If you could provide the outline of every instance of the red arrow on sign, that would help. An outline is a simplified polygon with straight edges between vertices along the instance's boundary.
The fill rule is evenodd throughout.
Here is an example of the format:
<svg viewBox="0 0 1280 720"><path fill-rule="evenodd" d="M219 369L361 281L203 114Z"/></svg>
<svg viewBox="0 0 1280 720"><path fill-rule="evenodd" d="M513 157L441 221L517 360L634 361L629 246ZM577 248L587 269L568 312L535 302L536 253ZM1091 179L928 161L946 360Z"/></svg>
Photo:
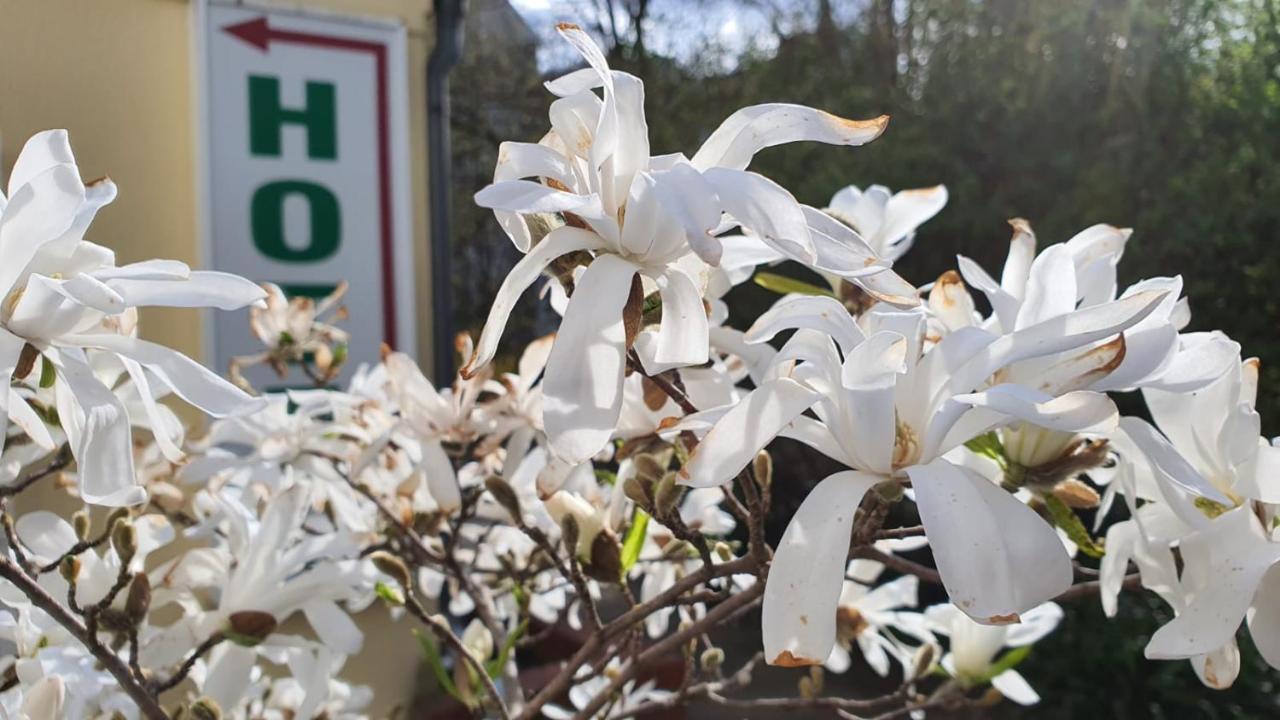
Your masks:
<svg viewBox="0 0 1280 720"><path fill-rule="evenodd" d="M266 16L221 27L223 31L268 54L273 42L307 45L339 50L370 53L376 62L377 124L381 269L383 278L382 297L385 341L392 349L397 347L397 332L393 256L393 225L390 182L389 121L389 106L387 82L387 50L384 44L366 40L281 29L270 26Z"/></svg>

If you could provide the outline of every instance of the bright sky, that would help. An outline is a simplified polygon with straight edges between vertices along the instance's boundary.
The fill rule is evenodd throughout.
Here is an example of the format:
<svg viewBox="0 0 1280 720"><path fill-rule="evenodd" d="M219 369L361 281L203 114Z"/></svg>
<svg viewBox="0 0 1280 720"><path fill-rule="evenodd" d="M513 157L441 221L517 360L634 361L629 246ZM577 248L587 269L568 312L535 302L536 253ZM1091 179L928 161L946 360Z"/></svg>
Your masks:
<svg viewBox="0 0 1280 720"><path fill-rule="evenodd" d="M721 48L725 56L725 70L732 66L732 58L751 48L768 53L777 46L778 38L774 30L775 16L784 30L807 21L814 3L809 0L699 0L650 0L652 8L646 30L646 40L652 52L686 61L708 45ZM576 22L588 28L594 26L595 0L509 0L534 30L547 39L551 39L555 22ZM560 43L546 42L539 51L539 65L546 70L575 63L576 55ZM625 25L626 17L619 17L619 25Z"/></svg>

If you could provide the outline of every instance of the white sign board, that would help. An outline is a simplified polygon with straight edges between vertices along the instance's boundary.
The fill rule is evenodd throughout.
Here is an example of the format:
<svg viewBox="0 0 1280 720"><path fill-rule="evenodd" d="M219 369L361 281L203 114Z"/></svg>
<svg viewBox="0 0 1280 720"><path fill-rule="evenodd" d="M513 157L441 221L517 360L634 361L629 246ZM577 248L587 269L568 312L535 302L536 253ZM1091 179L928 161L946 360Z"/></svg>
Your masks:
<svg viewBox="0 0 1280 720"><path fill-rule="evenodd" d="M340 325L350 333L349 358L344 378L361 362L377 362L382 343L413 354L416 347L409 193L405 32L403 26L340 17L263 9L215 2L203 7L203 115L206 248L213 268L280 285L288 294L324 297L343 279L351 284L345 300L351 318ZM249 329L247 311L215 314L211 349L216 370L225 371L232 357L261 352L262 346ZM284 382L263 366L245 374L259 390L305 385L307 379L296 369Z"/></svg>

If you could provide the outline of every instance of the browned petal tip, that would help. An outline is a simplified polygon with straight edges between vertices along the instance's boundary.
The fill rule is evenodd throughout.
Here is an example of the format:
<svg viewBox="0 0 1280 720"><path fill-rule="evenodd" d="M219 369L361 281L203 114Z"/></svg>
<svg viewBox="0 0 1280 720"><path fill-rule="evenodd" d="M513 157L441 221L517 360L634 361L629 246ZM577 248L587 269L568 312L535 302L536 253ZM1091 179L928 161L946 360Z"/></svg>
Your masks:
<svg viewBox="0 0 1280 720"><path fill-rule="evenodd" d="M964 285L962 278L956 270L952 269L945 272L937 279L936 284L939 285Z"/></svg>
<svg viewBox="0 0 1280 720"><path fill-rule="evenodd" d="M561 32L576 31L582 30L577 24L566 22L561 22L556 24L556 29Z"/></svg>
<svg viewBox="0 0 1280 720"><path fill-rule="evenodd" d="M1260 358L1254 357L1243 360L1243 365L1256 371L1260 369L1261 361L1260 363Z"/></svg>
<svg viewBox="0 0 1280 720"><path fill-rule="evenodd" d="M1017 624L1021 622L1020 617L1017 613L989 616L985 622L992 625L1004 625Z"/></svg>
<svg viewBox="0 0 1280 720"><path fill-rule="evenodd" d="M110 176L105 175L89 181L85 183L86 187L92 187L110 181Z"/></svg>
<svg viewBox="0 0 1280 720"><path fill-rule="evenodd" d="M1032 231L1029 221L1020 217L1007 219L1008 224L1018 233L1031 233Z"/></svg>
<svg viewBox="0 0 1280 720"><path fill-rule="evenodd" d="M385 363L389 356L393 354L393 350L390 345L384 342L380 347L380 359Z"/></svg>
<svg viewBox="0 0 1280 720"><path fill-rule="evenodd" d="M790 650L784 650L768 664L783 667L803 667L817 665L821 664L822 661L815 660L794 655Z"/></svg>

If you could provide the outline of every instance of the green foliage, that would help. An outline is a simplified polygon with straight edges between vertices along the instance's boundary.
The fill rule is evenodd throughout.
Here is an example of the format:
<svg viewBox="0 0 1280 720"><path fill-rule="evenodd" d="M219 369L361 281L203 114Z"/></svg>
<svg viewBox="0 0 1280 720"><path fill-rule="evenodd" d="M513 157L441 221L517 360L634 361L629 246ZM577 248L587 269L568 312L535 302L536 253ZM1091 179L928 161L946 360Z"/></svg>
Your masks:
<svg viewBox="0 0 1280 720"><path fill-rule="evenodd" d="M622 573L624 577L637 561L645 540L650 517L641 507L635 507L632 522L624 541L621 556Z"/></svg>
<svg viewBox="0 0 1280 720"><path fill-rule="evenodd" d="M1051 494L1045 496L1044 500L1050 516L1055 526L1064 531L1070 540L1076 544L1081 552L1093 558L1101 558L1105 552L1100 542L1093 538L1076 513L1061 500Z"/></svg>
<svg viewBox="0 0 1280 720"><path fill-rule="evenodd" d="M789 294L793 293L807 295L835 297L834 293L827 289L800 280L770 272L758 271L753 278L756 284L772 292L780 294Z"/></svg>

